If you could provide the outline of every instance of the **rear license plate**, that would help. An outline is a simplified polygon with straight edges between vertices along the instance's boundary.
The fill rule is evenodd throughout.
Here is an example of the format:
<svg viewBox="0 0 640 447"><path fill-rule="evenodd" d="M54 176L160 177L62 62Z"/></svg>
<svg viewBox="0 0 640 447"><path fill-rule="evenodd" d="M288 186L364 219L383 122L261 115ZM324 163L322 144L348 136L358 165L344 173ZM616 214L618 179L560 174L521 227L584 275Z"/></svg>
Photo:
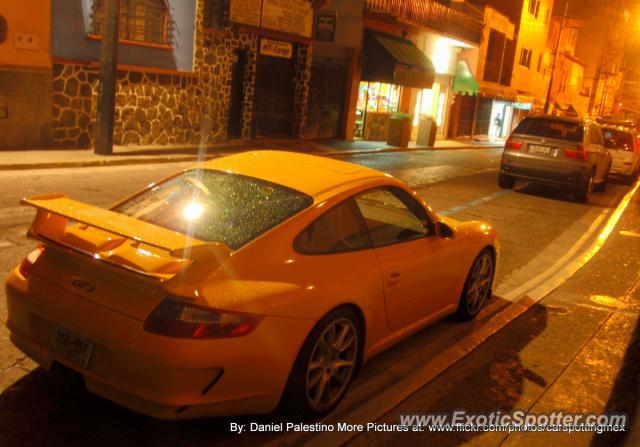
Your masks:
<svg viewBox="0 0 640 447"><path fill-rule="evenodd" d="M531 153L548 155L553 153L552 148L548 146L546 146L530 144L529 147L529 152Z"/></svg>
<svg viewBox="0 0 640 447"><path fill-rule="evenodd" d="M68 359L77 364L83 367L87 367L93 351L94 342L61 328L57 328L56 330L54 342L54 350L60 353Z"/></svg>

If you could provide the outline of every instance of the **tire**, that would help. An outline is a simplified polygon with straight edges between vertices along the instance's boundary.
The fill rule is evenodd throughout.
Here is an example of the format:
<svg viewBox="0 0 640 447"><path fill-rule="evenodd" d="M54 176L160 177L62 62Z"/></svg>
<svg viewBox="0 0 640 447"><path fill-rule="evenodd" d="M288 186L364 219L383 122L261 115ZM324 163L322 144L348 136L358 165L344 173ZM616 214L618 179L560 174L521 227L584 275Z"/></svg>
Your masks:
<svg viewBox="0 0 640 447"><path fill-rule="evenodd" d="M458 307L456 311L455 316L459 319L467 321L476 317L486 300L490 298L492 293L492 289L493 277L495 273L495 264L493 256L489 250L485 249L477 256L472 265L467 276Z"/></svg>
<svg viewBox="0 0 640 447"><path fill-rule="evenodd" d="M594 185L594 190L597 192L605 192L606 188L607 188L609 175L611 167L611 165L609 165L606 171L603 181L599 183Z"/></svg>
<svg viewBox="0 0 640 447"><path fill-rule="evenodd" d="M623 181L625 185L633 185L638 179L638 171L627 176L625 176L623 177Z"/></svg>
<svg viewBox="0 0 640 447"><path fill-rule="evenodd" d="M505 189L511 189L514 187L516 179L506 174L500 173L499 172L498 180L498 184L500 188Z"/></svg>
<svg viewBox="0 0 640 447"><path fill-rule="evenodd" d="M358 316L351 310L343 306L331 312L319 321L308 336L296 359L282 398L282 409L291 416L305 420L318 418L332 411L341 402L361 364L362 332ZM341 337L343 343L333 345ZM330 345L328 350L323 348ZM342 330L346 331L342 337Z"/></svg>
<svg viewBox="0 0 640 447"><path fill-rule="evenodd" d="M577 190L575 194L576 200L582 203L588 203L592 193L593 189L594 174L592 171L589 176L585 181L581 188Z"/></svg>

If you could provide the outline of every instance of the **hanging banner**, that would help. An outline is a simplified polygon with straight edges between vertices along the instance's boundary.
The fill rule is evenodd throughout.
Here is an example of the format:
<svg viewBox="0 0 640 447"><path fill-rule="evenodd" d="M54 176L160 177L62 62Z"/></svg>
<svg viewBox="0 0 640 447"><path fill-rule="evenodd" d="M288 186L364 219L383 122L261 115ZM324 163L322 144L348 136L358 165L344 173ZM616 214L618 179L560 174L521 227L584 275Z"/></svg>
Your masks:
<svg viewBox="0 0 640 447"><path fill-rule="evenodd" d="M264 0L262 14L262 27L285 33L297 35L309 38L312 36L313 20L313 11L311 4L308 0Z"/></svg>
<svg viewBox="0 0 640 447"><path fill-rule="evenodd" d="M262 0L231 0L229 7L229 20L233 22L240 23L257 27L260 26Z"/></svg>

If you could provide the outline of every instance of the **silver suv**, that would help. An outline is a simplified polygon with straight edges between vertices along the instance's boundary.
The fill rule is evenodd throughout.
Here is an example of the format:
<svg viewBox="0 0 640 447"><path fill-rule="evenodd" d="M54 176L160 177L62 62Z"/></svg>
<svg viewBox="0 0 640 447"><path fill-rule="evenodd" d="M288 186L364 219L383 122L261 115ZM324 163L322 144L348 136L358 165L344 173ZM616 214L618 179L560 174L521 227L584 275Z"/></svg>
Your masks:
<svg viewBox="0 0 640 447"><path fill-rule="evenodd" d="M606 189L608 175L611 165L611 155L605 150L603 134L599 126L593 121L585 119L540 115L525 118L518 124L506 142L502 158L498 182L500 187L509 189L513 187L517 179L554 185L569 188L578 200L587 203L593 190L601 192Z"/></svg>

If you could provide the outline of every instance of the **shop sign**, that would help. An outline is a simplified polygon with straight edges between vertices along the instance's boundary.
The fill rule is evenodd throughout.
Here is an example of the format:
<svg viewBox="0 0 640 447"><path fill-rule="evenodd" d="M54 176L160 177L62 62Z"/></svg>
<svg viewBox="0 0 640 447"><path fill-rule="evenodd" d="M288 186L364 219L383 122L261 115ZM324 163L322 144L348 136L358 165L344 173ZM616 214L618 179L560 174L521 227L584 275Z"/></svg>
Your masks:
<svg viewBox="0 0 640 447"><path fill-rule="evenodd" d="M527 110L531 110L532 108L532 103L517 102L513 103L513 109Z"/></svg>
<svg viewBox="0 0 640 447"><path fill-rule="evenodd" d="M290 59L293 53L293 47L291 43L267 39L261 39L260 46L260 54L263 55L276 57Z"/></svg>
<svg viewBox="0 0 640 447"><path fill-rule="evenodd" d="M262 27L282 32L310 38L312 34L313 16L313 11L311 4L308 0L264 0L263 3L261 23Z"/></svg>
<svg viewBox="0 0 640 447"><path fill-rule="evenodd" d="M229 17L230 21L258 27L260 24L262 0L231 0L229 7Z"/></svg>
<svg viewBox="0 0 640 447"><path fill-rule="evenodd" d="M315 18L314 41L334 42L335 38L337 15L336 11L320 10L316 12Z"/></svg>

